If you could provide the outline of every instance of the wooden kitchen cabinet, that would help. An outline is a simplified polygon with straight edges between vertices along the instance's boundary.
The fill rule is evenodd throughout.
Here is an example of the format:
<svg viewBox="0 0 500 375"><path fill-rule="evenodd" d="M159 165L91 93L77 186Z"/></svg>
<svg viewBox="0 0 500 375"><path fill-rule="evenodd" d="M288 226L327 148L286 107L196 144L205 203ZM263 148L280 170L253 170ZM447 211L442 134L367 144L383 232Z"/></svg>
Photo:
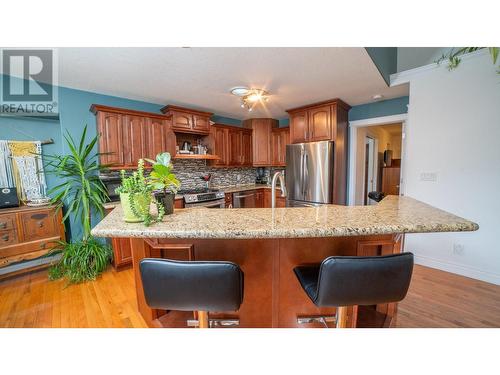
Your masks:
<svg viewBox="0 0 500 375"><path fill-rule="evenodd" d="M211 125L211 131L208 143L214 154L220 158L219 160L214 160L213 163L214 166L228 167L233 166L252 166L252 130L219 124Z"/></svg>
<svg viewBox="0 0 500 375"><path fill-rule="evenodd" d="M208 135L210 131L210 117L214 114L212 113L195 110L188 108L170 105L168 105L161 109L162 113L172 116L172 130L175 132L190 133L197 134Z"/></svg>
<svg viewBox="0 0 500 375"><path fill-rule="evenodd" d="M105 164L124 165L123 139L122 134L123 130L122 115L118 113L100 112L97 115L97 132L99 136L99 151L108 153L100 157L101 164Z"/></svg>
<svg viewBox="0 0 500 375"><path fill-rule="evenodd" d="M348 112L351 107L340 99L335 99L318 103L287 110L290 117L290 143L298 143L318 141L334 141L334 190L332 199L334 204L346 204L347 194L347 128Z"/></svg>
<svg viewBox="0 0 500 375"><path fill-rule="evenodd" d="M290 113L290 143L302 143L308 141L308 134L309 134L307 118L307 111L297 111L299 112Z"/></svg>
<svg viewBox="0 0 500 375"><path fill-rule="evenodd" d="M308 111L309 141L317 141L330 140L332 137L331 128L332 130L331 115L331 106L327 105L322 107L314 108Z"/></svg>
<svg viewBox="0 0 500 375"><path fill-rule="evenodd" d="M97 117L97 129L99 137L99 152L104 153L100 158L101 164L111 164L110 169L129 169L136 168L138 160L142 158L154 159L158 153L168 152L174 157L176 150L176 136L172 129L172 120L171 116L104 106L93 104L90 109Z"/></svg>
<svg viewBox="0 0 500 375"><path fill-rule="evenodd" d="M286 166L286 145L290 143L290 133L289 128L274 128L271 133L272 155L272 166Z"/></svg>
<svg viewBox="0 0 500 375"><path fill-rule="evenodd" d="M243 127L253 130L252 149L252 154L253 166L272 166L272 159L271 136L272 129L278 127L278 120L267 118L258 118L256 119L250 119L243 121Z"/></svg>
<svg viewBox="0 0 500 375"><path fill-rule="evenodd" d="M241 150L242 152L241 145L241 132L236 129L232 129L228 131L228 142L229 156L228 165L237 165L241 164L242 157Z"/></svg>
<svg viewBox="0 0 500 375"><path fill-rule="evenodd" d="M141 116L137 116L125 115L123 118L123 139L124 161L126 167L137 167L137 161L145 156L146 147L146 139L145 118Z"/></svg>
<svg viewBox="0 0 500 375"><path fill-rule="evenodd" d="M171 155L175 155L176 139L175 135L171 129L171 119L146 118L146 143L147 147L144 154L145 154L147 158L154 160L158 153L166 152L170 152Z"/></svg>
<svg viewBox="0 0 500 375"><path fill-rule="evenodd" d="M215 125L211 127L211 146L213 154L219 157L220 159L212 161L214 166L226 166L229 164L228 145L228 127L218 126Z"/></svg>
<svg viewBox="0 0 500 375"><path fill-rule="evenodd" d="M263 196L263 200L262 207L265 208L272 208L272 190L268 188L264 188L263 190L262 188ZM276 194L276 206L277 208L281 208L286 207L286 197L281 197L281 191L277 189Z"/></svg>

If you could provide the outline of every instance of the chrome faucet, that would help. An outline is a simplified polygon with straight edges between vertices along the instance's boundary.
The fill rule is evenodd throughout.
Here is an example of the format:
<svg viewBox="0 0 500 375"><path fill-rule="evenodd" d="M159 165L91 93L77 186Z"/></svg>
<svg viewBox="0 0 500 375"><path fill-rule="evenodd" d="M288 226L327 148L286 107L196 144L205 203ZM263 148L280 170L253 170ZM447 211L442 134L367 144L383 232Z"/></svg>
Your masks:
<svg viewBox="0 0 500 375"><path fill-rule="evenodd" d="M279 177L281 194L282 197L286 197L287 193L285 185L285 181L283 172L277 171L273 176L271 186L271 196L272 198L271 203L271 207L274 208L276 207L276 182Z"/></svg>

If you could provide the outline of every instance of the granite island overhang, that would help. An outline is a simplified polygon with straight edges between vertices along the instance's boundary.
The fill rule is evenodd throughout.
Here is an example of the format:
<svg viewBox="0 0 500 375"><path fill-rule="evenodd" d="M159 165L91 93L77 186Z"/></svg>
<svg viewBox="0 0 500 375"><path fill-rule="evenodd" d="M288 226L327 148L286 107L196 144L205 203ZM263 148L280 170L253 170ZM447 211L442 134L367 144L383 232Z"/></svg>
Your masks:
<svg viewBox="0 0 500 375"><path fill-rule="evenodd" d="M319 263L325 258L332 255L361 256L391 254L401 252L405 233L422 233L474 231L480 228L477 224L409 197L388 196L375 206L347 206L327 205L318 207L230 209L191 209L177 210L160 222L146 228L142 223L124 223L121 206L117 207L92 230L93 236L130 238L139 310L149 326L182 327L188 317L184 312L152 310L145 303L138 266L139 261L146 257L193 260L228 260L239 264L245 274L245 297L240 309L236 314L242 327L297 327L297 317L325 315L335 313L335 308L318 308L310 301L301 288L293 273L294 266L306 263ZM392 324L396 315L397 304L384 304L371 307L352 307L349 316L349 326L386 326ZM216 318L235 318L235 312L217 312Z"/></svg>

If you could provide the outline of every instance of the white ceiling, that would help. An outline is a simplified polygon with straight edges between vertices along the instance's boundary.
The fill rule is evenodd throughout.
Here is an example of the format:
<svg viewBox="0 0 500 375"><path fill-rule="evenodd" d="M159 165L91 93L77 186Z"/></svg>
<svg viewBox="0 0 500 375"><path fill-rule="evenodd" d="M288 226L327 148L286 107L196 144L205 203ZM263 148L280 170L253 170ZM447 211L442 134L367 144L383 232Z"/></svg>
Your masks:
<svg viewBox="0 0 500 375"><path fill-rule="evenodd" d="M219 115L240 119L260 116L278 118L287 118L286 109L334 98L340 98L352 105L371 102L373 94L381 94L387 99L409 94L407 86L388 87L364 48L59 48L59 85L63 86L161 104L171 104L184 105L203 110L209 110ZM272 96L266 106L256 108L250 113L239 106L239 100L228 91L234 86L246 86L252 88L265 88Z"/></svg>

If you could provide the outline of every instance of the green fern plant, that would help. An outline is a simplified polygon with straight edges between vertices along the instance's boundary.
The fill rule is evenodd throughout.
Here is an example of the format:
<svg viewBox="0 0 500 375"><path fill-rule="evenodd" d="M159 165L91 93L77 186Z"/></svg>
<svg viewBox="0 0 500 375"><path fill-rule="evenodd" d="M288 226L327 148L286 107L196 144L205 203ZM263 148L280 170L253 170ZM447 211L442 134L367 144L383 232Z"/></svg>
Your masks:
<svg viewBox="0 0 500 375"><path fill-rule="evenodd" d="M157 216L153 216L150 212L148 207L143 210L137 203L136 201L140 196L151 195L154 189L154 186L148 178L144 174L144 160L140 159L138 162L138 169L129 176L126 175L124 170L121 171L121 177L122 181L121 185L115 190L117 194L124 193L129 194L130 207L134 215L142 219L145 226L149 226L154 223L162 221L165 211L164 207L160 202L156 201L155 202L157 209Z"/></svg>

